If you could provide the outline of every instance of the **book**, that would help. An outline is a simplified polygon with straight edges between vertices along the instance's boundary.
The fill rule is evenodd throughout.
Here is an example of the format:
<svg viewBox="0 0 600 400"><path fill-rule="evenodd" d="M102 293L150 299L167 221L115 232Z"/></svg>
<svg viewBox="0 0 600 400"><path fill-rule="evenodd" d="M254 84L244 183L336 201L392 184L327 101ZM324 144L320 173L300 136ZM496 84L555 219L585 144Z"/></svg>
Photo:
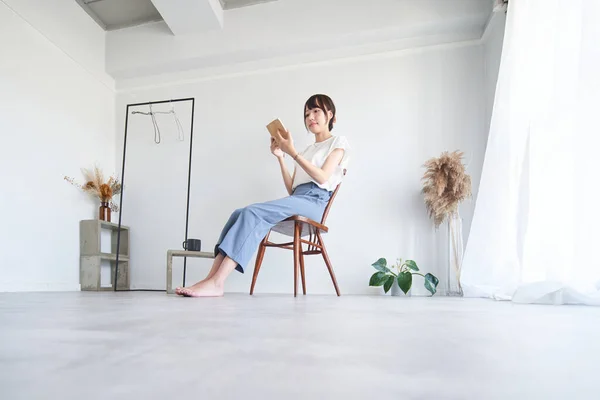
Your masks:
<svg viewBox="0 0 600 400"><path fill-rule="evenodd" d="M279 129L279 134L285 139L289 139L285 128L283 124L279 118L272 120L268 125L267 123L266 127L270 134L273 138L277 138L277 132Z"/></svg>

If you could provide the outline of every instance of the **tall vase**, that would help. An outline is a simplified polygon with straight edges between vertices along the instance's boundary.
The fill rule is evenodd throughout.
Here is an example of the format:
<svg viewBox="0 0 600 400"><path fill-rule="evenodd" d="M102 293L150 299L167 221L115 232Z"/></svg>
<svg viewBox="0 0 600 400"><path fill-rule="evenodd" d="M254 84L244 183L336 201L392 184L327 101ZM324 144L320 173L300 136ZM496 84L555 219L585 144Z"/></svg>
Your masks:
<svg viewBox="0 0 600 400"><path fill-rule="evenodd" d="M462 288L460 282L463 254L462 218L460 216L458 211L457 211L448 217L448 252L449 250L448 259L446 296L462 296L463 294Z"/></svg>
<svg viewBox="0 0 600 400"><path fill-rule="evenodd" d="M105 221L110 222L111 220L111 210L109 206L108 202L101 202L101 204L99 208L99 219Z"/></svg>

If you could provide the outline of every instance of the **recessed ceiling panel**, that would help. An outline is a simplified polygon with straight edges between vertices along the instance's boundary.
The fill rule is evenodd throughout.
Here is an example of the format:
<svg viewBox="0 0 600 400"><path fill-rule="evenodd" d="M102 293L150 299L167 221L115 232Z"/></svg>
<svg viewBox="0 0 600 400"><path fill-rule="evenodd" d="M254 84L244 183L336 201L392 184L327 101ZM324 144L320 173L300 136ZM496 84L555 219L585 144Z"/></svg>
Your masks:
<svg viewBox="0 0 600 400"><path fill-rule="evenodd" d="M232 9L250 6L263 3L271 2L277 0L220 0L224 10Z"/></svg>
<svg viewBox="0 0 600 400"><path fill-rule="evenodd" d="M142 24L162 20L161 15L154 6L151 0L76 0L82 7L102 28L108 31Z"/></svg>

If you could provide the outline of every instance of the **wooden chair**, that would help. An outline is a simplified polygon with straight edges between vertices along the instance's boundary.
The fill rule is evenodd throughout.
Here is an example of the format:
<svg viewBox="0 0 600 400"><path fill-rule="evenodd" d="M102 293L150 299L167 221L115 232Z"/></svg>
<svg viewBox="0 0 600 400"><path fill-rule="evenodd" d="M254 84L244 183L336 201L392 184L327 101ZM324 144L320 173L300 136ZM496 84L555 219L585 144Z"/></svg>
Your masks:
<svg viewBox="0 0 600 400"><path fill-rule="evenodd" d="M321 254L327 267L333 283L337 296L341 296L335 275L322 238L321 233L328 233L328 228L325 224L327 216L340 187L340 182L332 194L325 209L320 223L300 215L295 215L290 217L274 226L267 234L260 244L256 260L254 272L250 291L250 295L253 294L257 278L264 256L267 247L274 247L293 250L294 254L294 297L297 297L297 284L298 270L300 270L303 290L303 294L306 295L306 288L304 262L304 255L314 255ZM269 237L272 231L293 237L293 241L279 244L269 241ZM302 244L308 245L306 252L302 248ZM309 240L301 239L308 235Z"/></svg>

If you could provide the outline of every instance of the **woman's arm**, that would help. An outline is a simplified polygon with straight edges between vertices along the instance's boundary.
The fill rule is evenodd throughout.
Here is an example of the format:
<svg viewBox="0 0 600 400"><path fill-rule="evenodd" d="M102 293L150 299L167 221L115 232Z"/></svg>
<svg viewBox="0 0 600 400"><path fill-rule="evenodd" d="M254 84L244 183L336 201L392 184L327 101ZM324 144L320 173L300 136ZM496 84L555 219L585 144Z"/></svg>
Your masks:
<svg viewBox="0 0 600 400"><path fill-rule="evenodd" d="M321 169L317 167L309 161L305 159L296 152L295 160L317 183L322 184L326 183L329 179L334 171L336 166L341 162L344 154L344 149L338 148L333 151L327 158Z"/></svg>
<svg viewBox="0 0 600 400"><path fill-rule="evenodd" d="M271 145L270 147L272 154L276 156L279 162L281 171L286 189L289 195L293 194L292 193L292 188L293 180L295 176L295 169L292 177L290 175L284 160L284 154L277 144L273 138L271 138Z"/></svg>
<svg viewBox="0 0 600 400"><path fill-rule="evenodd" d="M288 193L290 196L292 193L292 187L293 181L295 177L295 169L292 176L290 176L289 172L286 165L283 157L278 158L285 186Z"/></svg>
<svg viewBox="0 0 600 400"><path fill-rule="evenodd" d="M309 161L305 159L298 153L293 144L293 140L290 133L287 132L288 139L284 139L278 131L277 136L276 145L284 152L290 155L307 174L316 182L320 184L323 184L327 182L334 171L336 166L340 163L344 155L344 149L339 148L334 150L327 158L325 162L321 168L317 167Z"/></svg>

